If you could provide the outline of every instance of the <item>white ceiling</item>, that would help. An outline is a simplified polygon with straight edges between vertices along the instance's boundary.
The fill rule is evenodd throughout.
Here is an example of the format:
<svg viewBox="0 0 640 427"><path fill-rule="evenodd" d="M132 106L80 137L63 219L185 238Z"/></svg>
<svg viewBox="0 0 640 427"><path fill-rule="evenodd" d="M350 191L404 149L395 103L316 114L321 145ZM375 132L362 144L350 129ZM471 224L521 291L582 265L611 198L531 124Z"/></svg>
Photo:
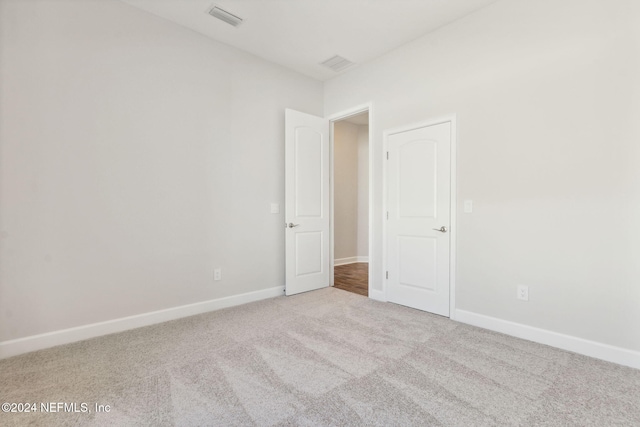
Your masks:
<svg viewBox="0 0 640 427"><path fill-rule="evenodd" d="M364 112L353 116L347 117L344 121L357 125L368 125L369 121L369 117L368 112Z"/></svg>
<svg viewBox="0 0 640 427"><path fill-rule="evenodd" d="M399 46L496 1L492 0L121 0L127 3L194 30L207 36L319 80L326 80L338 74L319 65L323 61L337 54L359 64L373 59ZM214 4L244 19L243 23L235 28L209 15L208 11Z"/></svg>

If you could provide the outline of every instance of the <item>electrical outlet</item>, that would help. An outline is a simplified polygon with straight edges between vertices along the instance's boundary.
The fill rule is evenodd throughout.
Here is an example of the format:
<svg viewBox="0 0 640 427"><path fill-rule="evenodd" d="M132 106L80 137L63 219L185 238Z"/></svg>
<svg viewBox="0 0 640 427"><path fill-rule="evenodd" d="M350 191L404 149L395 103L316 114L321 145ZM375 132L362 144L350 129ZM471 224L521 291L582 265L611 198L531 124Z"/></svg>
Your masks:
<svg viewBox="0 0 640 427"><path fill-rule="evenodd" d="M220 281L221 279L221 270L220 268L216 268L215 270L214 268L214 281Z"/></svg>
<svg viewBox="0 0 640 427"><path fill-rule="evenodd" d="M524 285L518 285L517 290L517 297L519 300L528 301L529 299L528 294L529 290L528 286Z"/></svg>

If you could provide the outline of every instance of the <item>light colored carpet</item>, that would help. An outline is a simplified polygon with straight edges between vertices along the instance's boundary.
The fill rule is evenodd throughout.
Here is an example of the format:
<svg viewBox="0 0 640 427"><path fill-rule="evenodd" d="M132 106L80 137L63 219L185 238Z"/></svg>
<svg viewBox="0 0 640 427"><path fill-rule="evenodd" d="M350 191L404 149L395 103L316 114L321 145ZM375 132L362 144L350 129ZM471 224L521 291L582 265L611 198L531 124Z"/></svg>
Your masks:
<svg viewBox="0 0 640 427"><path fill-rule="evenodd" d="M224 426L278 425L305 426L327 425L382 426L640 426L640 371L635 370L457 323L447 319L392 304L383 303L331 288L291 297L281 297L15 357L0 361L0 401L5 402L87 402L92 412L95 403L111 405L110 413L0 414L0 425L90 425L129 426L137 425Z"/></svg>

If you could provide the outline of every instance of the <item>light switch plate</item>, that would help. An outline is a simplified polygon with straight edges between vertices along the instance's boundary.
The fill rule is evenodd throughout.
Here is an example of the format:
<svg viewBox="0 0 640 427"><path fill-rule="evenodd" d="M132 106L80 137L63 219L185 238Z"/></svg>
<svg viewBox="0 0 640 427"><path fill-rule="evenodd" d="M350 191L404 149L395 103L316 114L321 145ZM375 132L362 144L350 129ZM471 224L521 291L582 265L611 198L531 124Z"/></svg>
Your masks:
<svg viewBox="0 0 640 427"><path fill-rule="evenodd" d="M275 214L280 213L280 208L278 203L271 203L270 210L271 213Z"/></svg>
<svg viewBox="0 0 640 427"><path fill-rule="evenodd" d="M464 203L464 213L472 213L473 211L473 201L471 200L465 200Z"/></svg>

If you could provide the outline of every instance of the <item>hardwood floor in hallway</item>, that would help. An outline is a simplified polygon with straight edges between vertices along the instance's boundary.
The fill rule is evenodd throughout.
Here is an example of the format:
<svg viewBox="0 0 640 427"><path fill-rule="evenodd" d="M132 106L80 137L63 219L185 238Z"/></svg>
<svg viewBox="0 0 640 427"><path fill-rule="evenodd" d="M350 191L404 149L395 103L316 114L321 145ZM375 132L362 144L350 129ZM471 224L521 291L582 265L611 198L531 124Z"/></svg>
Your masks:
<svg viewBox="0 0 640 427"><path fill-rule="evenodd" d="M339 266L335 266L334 279L334 287L365 296L368 296L368 263L354 263Z"/></svg>

